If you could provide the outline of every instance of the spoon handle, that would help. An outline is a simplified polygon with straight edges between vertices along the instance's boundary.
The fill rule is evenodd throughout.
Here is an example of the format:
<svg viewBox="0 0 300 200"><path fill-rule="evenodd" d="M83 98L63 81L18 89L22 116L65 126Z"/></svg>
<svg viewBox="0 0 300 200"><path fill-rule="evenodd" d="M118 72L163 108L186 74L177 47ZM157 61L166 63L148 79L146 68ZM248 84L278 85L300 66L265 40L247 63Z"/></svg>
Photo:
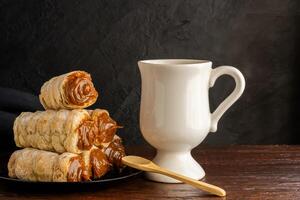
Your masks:
<svg viewBox="0 0 300 200"><path fill-rule="evenodd" d="M218 196L226 196L226 191L221 188L214 185L210 184L200 181L184 176L173 172L165 169L158 166L155 166L154 170L153 168L153 172L162 174L178 180L191 185L195 187L208 192L214 194Z"/></svg>

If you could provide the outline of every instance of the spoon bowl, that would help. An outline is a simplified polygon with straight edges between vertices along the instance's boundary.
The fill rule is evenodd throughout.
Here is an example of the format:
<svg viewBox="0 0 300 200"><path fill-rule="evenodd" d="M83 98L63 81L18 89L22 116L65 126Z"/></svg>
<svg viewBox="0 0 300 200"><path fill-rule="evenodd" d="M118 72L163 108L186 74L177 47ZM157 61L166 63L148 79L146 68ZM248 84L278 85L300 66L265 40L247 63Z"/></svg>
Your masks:
<svg viewBox="0 0 300 200"><path fill-rule="evenodd" d="M126 156L122 158L122 160L123 162L132 163L143 165L151 164L155 164L153 162L149 160L142 157L136 156Z"/></svg>
<svg viewBox="0 0 300 200"><path fill-rule="evenodd" d="M131 167L134 168L144 171L151 172L155 171L155 169L156 165L151 161L142 157L136 156L126 156L122 158L122 162L126 165Z"/></svg>

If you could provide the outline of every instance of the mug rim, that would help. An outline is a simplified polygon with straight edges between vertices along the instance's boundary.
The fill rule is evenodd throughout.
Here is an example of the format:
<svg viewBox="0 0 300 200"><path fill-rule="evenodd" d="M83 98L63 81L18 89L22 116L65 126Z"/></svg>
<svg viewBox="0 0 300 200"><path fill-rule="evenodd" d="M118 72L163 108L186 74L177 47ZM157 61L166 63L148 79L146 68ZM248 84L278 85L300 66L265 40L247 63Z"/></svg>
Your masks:
<svg viewBox="0 0 300 200"><path fill-rule="evenodd" d="M193 66L203 64L211 64L212 62L208 60L194 59L150 59L146 60L142 60L138 61L138 64L145 64L165 66Z"/></svg>

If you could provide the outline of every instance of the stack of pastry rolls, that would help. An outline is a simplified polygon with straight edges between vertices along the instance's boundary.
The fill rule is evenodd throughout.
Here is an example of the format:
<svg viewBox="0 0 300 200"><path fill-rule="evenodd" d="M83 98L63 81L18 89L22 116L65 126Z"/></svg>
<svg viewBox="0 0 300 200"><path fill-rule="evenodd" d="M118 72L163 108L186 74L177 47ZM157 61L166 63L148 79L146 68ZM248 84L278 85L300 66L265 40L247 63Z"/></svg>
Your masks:
<svg viewBox="0 0 300 200"><path fill-rule="evenodd" d="M55 182L73 182L86 181L100 178L109 171L115 169L120 170L123 166L121 160L125 153L121 138L116 135L116 131L119 127L115 121L110 117L108 111L101 109L90 110L84 109L96 102L98 94L92 82L91 76L87 73L83 71L75 71L55 77L44 83L41 89L39 99L46 111L26 112L21 113L15 120L13 129L14 133L14 139L17 146L24 149L15 151L11 156L8 163L9 176L15 178L32 181Z"/></svg>

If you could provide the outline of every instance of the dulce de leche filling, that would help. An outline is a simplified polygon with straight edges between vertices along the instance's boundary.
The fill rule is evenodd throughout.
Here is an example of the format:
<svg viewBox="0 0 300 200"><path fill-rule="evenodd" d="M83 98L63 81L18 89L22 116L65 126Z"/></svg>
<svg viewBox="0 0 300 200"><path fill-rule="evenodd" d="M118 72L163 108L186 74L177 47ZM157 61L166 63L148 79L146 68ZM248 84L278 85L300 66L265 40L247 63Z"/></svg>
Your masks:
<svg viewBox="0 0 300 200"><path fill-rule="evenodd" d="M122 160L122 156L123 158L126 154L125 153L125 149L123 145L122 144L121 139L115 139L108 145L109 146L103 149L103 150L107 157L109 162L113 164L114 166L118 168L122 168L123 167Z"/></svg>
<svg viewBox="0 0 300 200"><path fill-rule="evenodd" d="M89 74L85 72L78 71L71 74L67 77L67 79L65 87L65 92L68 102L75 105L81 106L88 102L95 101L98 96L98 94L93 85L91 78Z"/></svg>
<svg viewBox="0 0 300 200"><path fill-rule="evenodd" d="M80 156L75 157L71 158L70 163L70 165L67 174L67 182L79 182L83 180L88 180L85 174L84 169L84 164Z"/></svg>
<svg viewBox="0 0 300 200"><path fill-rule="evenodd" d="M94 116L89 119L82 122L78 129L79 131L78 143L77 144L78 148L82 150L89 150L94 144L99 145L101 145L101 143L106 143L112 141L117 129L119 127L114 120L110 118L108 114L104 112L95 117L95 116Z"/></svg>
<svg viewBox="0 0 300 200"><path fill-rule="evenodd" d="M79 136L77 145L79 149L84 150L89 150L92 146L95 140L96 135L99 133L99 130L96 124L93 120L85 120L79 127Z"/></svg>
<svg viewBox="0 0 300 200"><path fill-rule="evenodd" d="M112 141L118 127L119 128L120 128L114 120L105 112L103 112L97 117L97 121L96 121L99 131L99 132L96 136L95 140L96 144L98 144L110 142Z"/></svg>
<svg viewBox="0 0 300 200"><path fill-rule="evenodd" d="M93 176L95 178L99 178L106 174L110 167L110 165L106 156L100 149L94 149L91 151L90 158L90 162L92 170Z"/></svg>

